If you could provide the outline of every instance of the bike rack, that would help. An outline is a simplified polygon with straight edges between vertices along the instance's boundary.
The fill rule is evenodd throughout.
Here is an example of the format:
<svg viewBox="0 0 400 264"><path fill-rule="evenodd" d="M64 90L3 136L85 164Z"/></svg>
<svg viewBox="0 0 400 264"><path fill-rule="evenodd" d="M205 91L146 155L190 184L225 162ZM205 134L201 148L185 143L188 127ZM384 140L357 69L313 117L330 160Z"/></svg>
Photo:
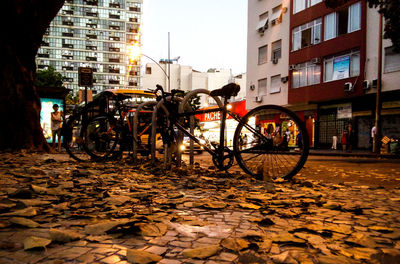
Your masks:
<svg viewBox="0 0 400 264"><path fill-rule="evenodd" d="M170 114L164 104L164 99L162 99L162 100L158 102L154 108L152 115L152 123L151 144L151 164L155 164L156 144L156 138L157 118L157 114L160 108L164 111L168 119L169 114ZM171 163L172 155L171 151L171 147L168 148L164 147L166 148L164 152L164 164L167 168ZM181 103L182 99L178 97L174 97L174 99L179 101ZM171 99L171 96L169 96L165 99Z"/></svg>
<svg viewBox="0 0 400 264"><path fill-rule="evenodd" d="M135 162L137 159L137 133L139 118L140 113L143 108L147 106L154 106L158 103L155 101L150 101L142 103L137 107L137 108L133 118L133 146L133 158ZM151 138L148 139L151 140Z"/></svg>
<svg viewBox="0 0 400 264"><path fill-rule="evenodd" d="M210 95L210 91L206 89L195 89L187 94L183 99L180 105L179 106L179 113L184 113L184 108L191 98L198 95L199 94L203 94ZM190 139L190 165L194 165L194 144L193 140ZM194 132L194 116L190 116L190 133L193 134ZM219 107L223 107L223 104L219 97L215 96L211 97L214 99ZM177 156L178 166L182 165L181 164L181 154L183 154L179 151ZM178 138L182 140L182 132L179 131L179 135ZM178 145L182 144L178 141Z"/></svg>

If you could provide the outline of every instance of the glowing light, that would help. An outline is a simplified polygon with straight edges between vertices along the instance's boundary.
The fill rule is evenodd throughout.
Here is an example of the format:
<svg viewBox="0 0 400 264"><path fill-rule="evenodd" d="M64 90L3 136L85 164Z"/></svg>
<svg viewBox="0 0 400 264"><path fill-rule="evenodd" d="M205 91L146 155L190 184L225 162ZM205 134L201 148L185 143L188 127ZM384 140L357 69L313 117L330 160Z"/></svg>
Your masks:
<svg viewBox="0 0 400 264"><path fill-rule="evenodd" d="M231 110L232 109L232 105L230 104L227 105L227 110Z"/></svg>
<svg viewBox="0 0 400 264"><path fill-rule="evenodd" d="M180 150L183 151L187 148L183 145L180 145Z"/></svg>
<svg viewBox="0 0 400 264"><path fill-rule="evenodd" d="M141 50L138 44L139 43L134 43L133 45L129 45L127 49L128 49L128 51L129 63L132 64L133 62L138 60L141 55Z"/></svg>
<svg viewBox="0 0 400 264"><path fill-rule="evenodd" d="M253 123L251 124L255 123L256 119L256 118L257 117L253 116L249 118L249 123Z"/></svg>

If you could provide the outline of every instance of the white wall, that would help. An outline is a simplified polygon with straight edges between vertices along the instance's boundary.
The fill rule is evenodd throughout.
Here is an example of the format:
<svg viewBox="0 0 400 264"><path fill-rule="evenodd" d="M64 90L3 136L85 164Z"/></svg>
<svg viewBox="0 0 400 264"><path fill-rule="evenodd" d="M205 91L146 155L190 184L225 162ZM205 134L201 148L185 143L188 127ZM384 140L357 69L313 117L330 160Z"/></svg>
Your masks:
<svg viewBox="0 0 400 264"><path fill-rule="evenodd" d="M247 103L246 107L250 109L263 104L269 104L286 105L288 102L288 82L284 83L281 82L281 91L278 93L270 93L271 77L279 74L283 77L289 76L288 65L289 57L290 27L290 0L262 0L256 1L252 0L248 2L248 40L247 45L248 49L247 54L247 82L246 86L247 94ZM271 25L270 20L268 27L262 36L257 30L259 22L259 15L268 12L270 18L272 14L272 9L280 4L287 9L283 14L281 23ZM272 63L271 58L272 43L278 40L282 41L281 52L282 56L276 65ZM267 92L262 98L262 102L254 102L259 93L258 88L258 80L267 78ZM268 44L267 59L266 63L258 65L258 48ZM254 90L249 89L252 85L256 86Z"/></svg>
<svg viewBox="0 0 400 264"><path fill-rule="evenodd" d="M373 79L377 79L378 65L378 50L379 28L379 15L376 9L367 8L367 43L366 52L367 56L366 63L366 74L365 79L371 82ZM387 39L383 39L382 62L382 91L400 90L399 82L400 84L400 71L390 72L386 73L384 69L385 61L385 47L389 47L392 46L392 42ZM366 92L369 93L376 93L376 89L371 89Z"/></svg>

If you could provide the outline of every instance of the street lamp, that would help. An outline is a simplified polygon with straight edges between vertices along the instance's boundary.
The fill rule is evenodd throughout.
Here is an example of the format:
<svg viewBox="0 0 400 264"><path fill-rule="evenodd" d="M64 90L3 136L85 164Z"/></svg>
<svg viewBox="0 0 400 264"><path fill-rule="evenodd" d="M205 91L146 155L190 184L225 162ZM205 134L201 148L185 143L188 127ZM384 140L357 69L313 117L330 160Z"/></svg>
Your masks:
<svg viewBox="0 0 400 264"><path fill-rule="evenodd" d="M134 63L133 62L138 60L141 56L143 56L149 59L155 63L162 71L167 78L168 82L168 92L170 89L170 74L168 74L162 66L155 60L149 56L142 53L140 48L138 44L137 43L133 43L135 44L128 46L128 50L129 62L130 65ZM164 60L161 59L160 61L163 62L170 64L174 62L175 60L177 63L180 58L180 56L179 56L172 59Z"/></svg>

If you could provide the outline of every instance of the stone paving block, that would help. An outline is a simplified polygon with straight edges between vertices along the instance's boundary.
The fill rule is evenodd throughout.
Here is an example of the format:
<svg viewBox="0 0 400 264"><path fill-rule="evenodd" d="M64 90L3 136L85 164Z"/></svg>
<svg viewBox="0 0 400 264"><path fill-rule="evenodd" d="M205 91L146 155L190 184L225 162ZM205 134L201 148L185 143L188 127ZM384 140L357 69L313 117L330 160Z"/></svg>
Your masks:
<svg viewBox="0 0 400 264"><path fill-rule="evenodd" d="M182 248L190 248L192 245L192 243L190 242L174 241L171 241L169 244L170 246L174 246Z"/></svg>
<svg viewBox="0 0 400 264"><path fill-rule="evenodd" d="M181 264L182 262L178 260L170 259L163 259L159 262L157 263L162 264Z"/></svg>
<svg viewBox="0 0 400 264"><path fill-rule="evenodd" d="M115 253L119 250L118 249L112 248L110 246L110 244L108 248L104 247L102 247L91 250L91 253L95 254L108 255Z"/></svg>
<svg viewBox="0 0 400 264"><path fill-rule="evenodd" d="M158 255L163 255L168 249L168 247L150 246L152 247L150 247L146 249L145 250L145 251Z"/></svg>
<svg viewBox="0 0 400 264"><path fill-rule="evenodd" d="M120 256L116 255L113 255L102 259L100 259L100 262L103 263L111 264L118 263L120 260L121 262L121 260Z"/></svg>

